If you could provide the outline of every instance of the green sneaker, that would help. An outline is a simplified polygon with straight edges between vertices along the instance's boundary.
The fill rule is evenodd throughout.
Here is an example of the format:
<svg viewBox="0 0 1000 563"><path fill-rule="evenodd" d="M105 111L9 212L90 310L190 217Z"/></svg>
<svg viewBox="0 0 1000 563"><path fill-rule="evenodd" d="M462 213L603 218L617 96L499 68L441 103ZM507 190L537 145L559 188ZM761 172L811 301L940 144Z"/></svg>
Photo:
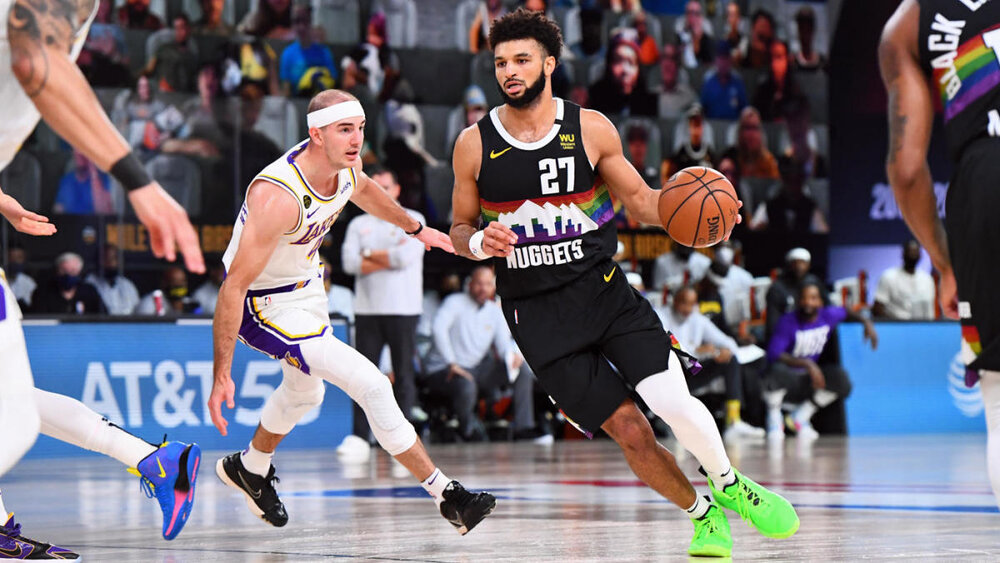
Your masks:
<svg viewBox="0 0 1000 563"><path fill-rule="evenodd" d="M763 535L772 538L787 538L795 534L799 527L799 519L792 505L783 497L768 490L740 473L733 468L737 481L720 492L713 484L711 478L707 480L714 499L721 506L738 513L743 520L748 522Z"/></svg>
<svg viewBox="0 0 1000 563"><path fill-rule="evenodd" d="M689 555L694 556L717 557L731 557L732 541L729 523L722 509L713 504L702 518L692 520L695 529L694 534L688 550Z"/></svg>

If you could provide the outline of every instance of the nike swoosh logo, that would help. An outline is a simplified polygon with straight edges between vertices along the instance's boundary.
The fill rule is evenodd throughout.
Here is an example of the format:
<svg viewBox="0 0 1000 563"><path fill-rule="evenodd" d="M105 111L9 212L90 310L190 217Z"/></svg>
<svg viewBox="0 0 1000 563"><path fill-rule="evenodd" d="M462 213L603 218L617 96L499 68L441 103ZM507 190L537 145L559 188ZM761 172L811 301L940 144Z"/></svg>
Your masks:
<svg viewBox="0 0 1000 563"><path fill-rule="evenodd" d="M609 274L603 276L605 282L610 282L611 279L615 272L617 268L616 265Z"/></svg>
<svg viewBox="0 0 1000 563"><path fill-rule="evenodd" d="M255 499L260 499L262 492L261 490L254 491L245 480L242 474L238 474L239 477L246 491Z"/></svg>
<svg viewBox="0 0 1000 563"><path fill-rule="evenodd" d="M511 150L512 147L508 147L498 152L491 150L490 157L490 159L494 159L502 155L506 152L510 150Z"/></svg>
<svg viewBox="0 0 1000 563"><path fill-rule="evenodd" d="M159 458L157 456L157 461L160 473L158 477L162 478L166 477L166 473L161 463Z"/></svg>
<svg viewBox="0 0 1000 563"><path fill-rule="evenodd" d="M15 541L17 547L16 551L0 548L0 555L8 556L12 558L20 558L23 553L23 547L20 543Z"/></svg>
<svg viewBox="0 0 1000 563"><path fill-rule="evenodd" d="M312 217L314 215L319 211L320 207L318 207L311 212L307 213L307 219Z"/></svg>

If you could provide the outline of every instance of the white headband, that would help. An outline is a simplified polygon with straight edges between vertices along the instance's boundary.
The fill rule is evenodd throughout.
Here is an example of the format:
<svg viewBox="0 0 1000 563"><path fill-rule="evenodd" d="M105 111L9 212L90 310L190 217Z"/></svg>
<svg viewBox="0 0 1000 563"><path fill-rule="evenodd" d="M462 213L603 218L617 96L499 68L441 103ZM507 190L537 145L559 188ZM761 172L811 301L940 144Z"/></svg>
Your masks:
<svg viewBox="0 0 1000 563"><path fill-rule="evenodd" d="M333 123L347 118L358 117L364 118L365 114L362 106L357 100L349 100L351 101L342 102L311 112L307 114L307 123L309 128L320 128Z"/></svg>

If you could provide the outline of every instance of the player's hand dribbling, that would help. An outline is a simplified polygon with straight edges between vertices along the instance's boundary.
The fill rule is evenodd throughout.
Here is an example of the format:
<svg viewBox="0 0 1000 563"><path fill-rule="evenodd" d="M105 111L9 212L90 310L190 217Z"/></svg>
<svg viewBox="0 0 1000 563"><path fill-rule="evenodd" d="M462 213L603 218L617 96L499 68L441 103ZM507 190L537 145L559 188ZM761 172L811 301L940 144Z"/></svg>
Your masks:
<svg viewBox="0 0 1000 563"><path fill-rule="evenodd" d="M197 235L184 209L158 183L154 182L146 186L130 192L128 196L137 216L150 232L151 247L155 257L173 261L176 257L175 247L179 247L187 269L193 273L204 273L205 267Z"/></svg>
<svg viewBox="0 0 1000 563"><path fill-rule="evenodd" d="M55 226L50 223L47 217L31 212L23 208L19 202L9 195L0 192L0 215L7 219L17 231L26 234L36 236L48 236L54 234L56 230Z"/></svg>
<svg viewBox="0 0 1000 563"><path fill-rule="evenodd" d="M221 408L224 401L227 408L231 409L235 408L234 399L235 389L235 385L231 377L227 377L223 380L216 378L214 382L213 387L208 403L211 418L215 426L223 437L227 435L228 421L223 417Z"/></svg>
<svg viewBox="0 0 1000 563"><path fill-rule="evenodd" d="M425 226L414 238L421 241L425 245L425 249L429 251L432 247L436 247L454 255L455 249L449 235L430 227Z"/></svg>
<svg viewBox="0 0 1000 563"><path fill-rule="evenodd" d="M493 257L508 257L514 250L513 245L517 243L517 235L507 226L494 221L489 223L484 230L483 249L486 254Z"/></svg>

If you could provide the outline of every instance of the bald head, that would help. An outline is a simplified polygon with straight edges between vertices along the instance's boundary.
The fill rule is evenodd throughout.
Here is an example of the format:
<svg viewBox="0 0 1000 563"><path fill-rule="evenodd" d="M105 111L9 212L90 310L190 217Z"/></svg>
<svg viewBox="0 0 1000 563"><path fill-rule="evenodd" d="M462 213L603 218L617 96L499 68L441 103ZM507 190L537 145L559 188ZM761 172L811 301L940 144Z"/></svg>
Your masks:
<svg viewBox="0 0 1000 563"><path fill-rule="evenodd" d="M316 94L310 101L307 111L310 113L345 101L354 101L358 100L355 96L345 91L337 89L328 89Z"/></svg>

